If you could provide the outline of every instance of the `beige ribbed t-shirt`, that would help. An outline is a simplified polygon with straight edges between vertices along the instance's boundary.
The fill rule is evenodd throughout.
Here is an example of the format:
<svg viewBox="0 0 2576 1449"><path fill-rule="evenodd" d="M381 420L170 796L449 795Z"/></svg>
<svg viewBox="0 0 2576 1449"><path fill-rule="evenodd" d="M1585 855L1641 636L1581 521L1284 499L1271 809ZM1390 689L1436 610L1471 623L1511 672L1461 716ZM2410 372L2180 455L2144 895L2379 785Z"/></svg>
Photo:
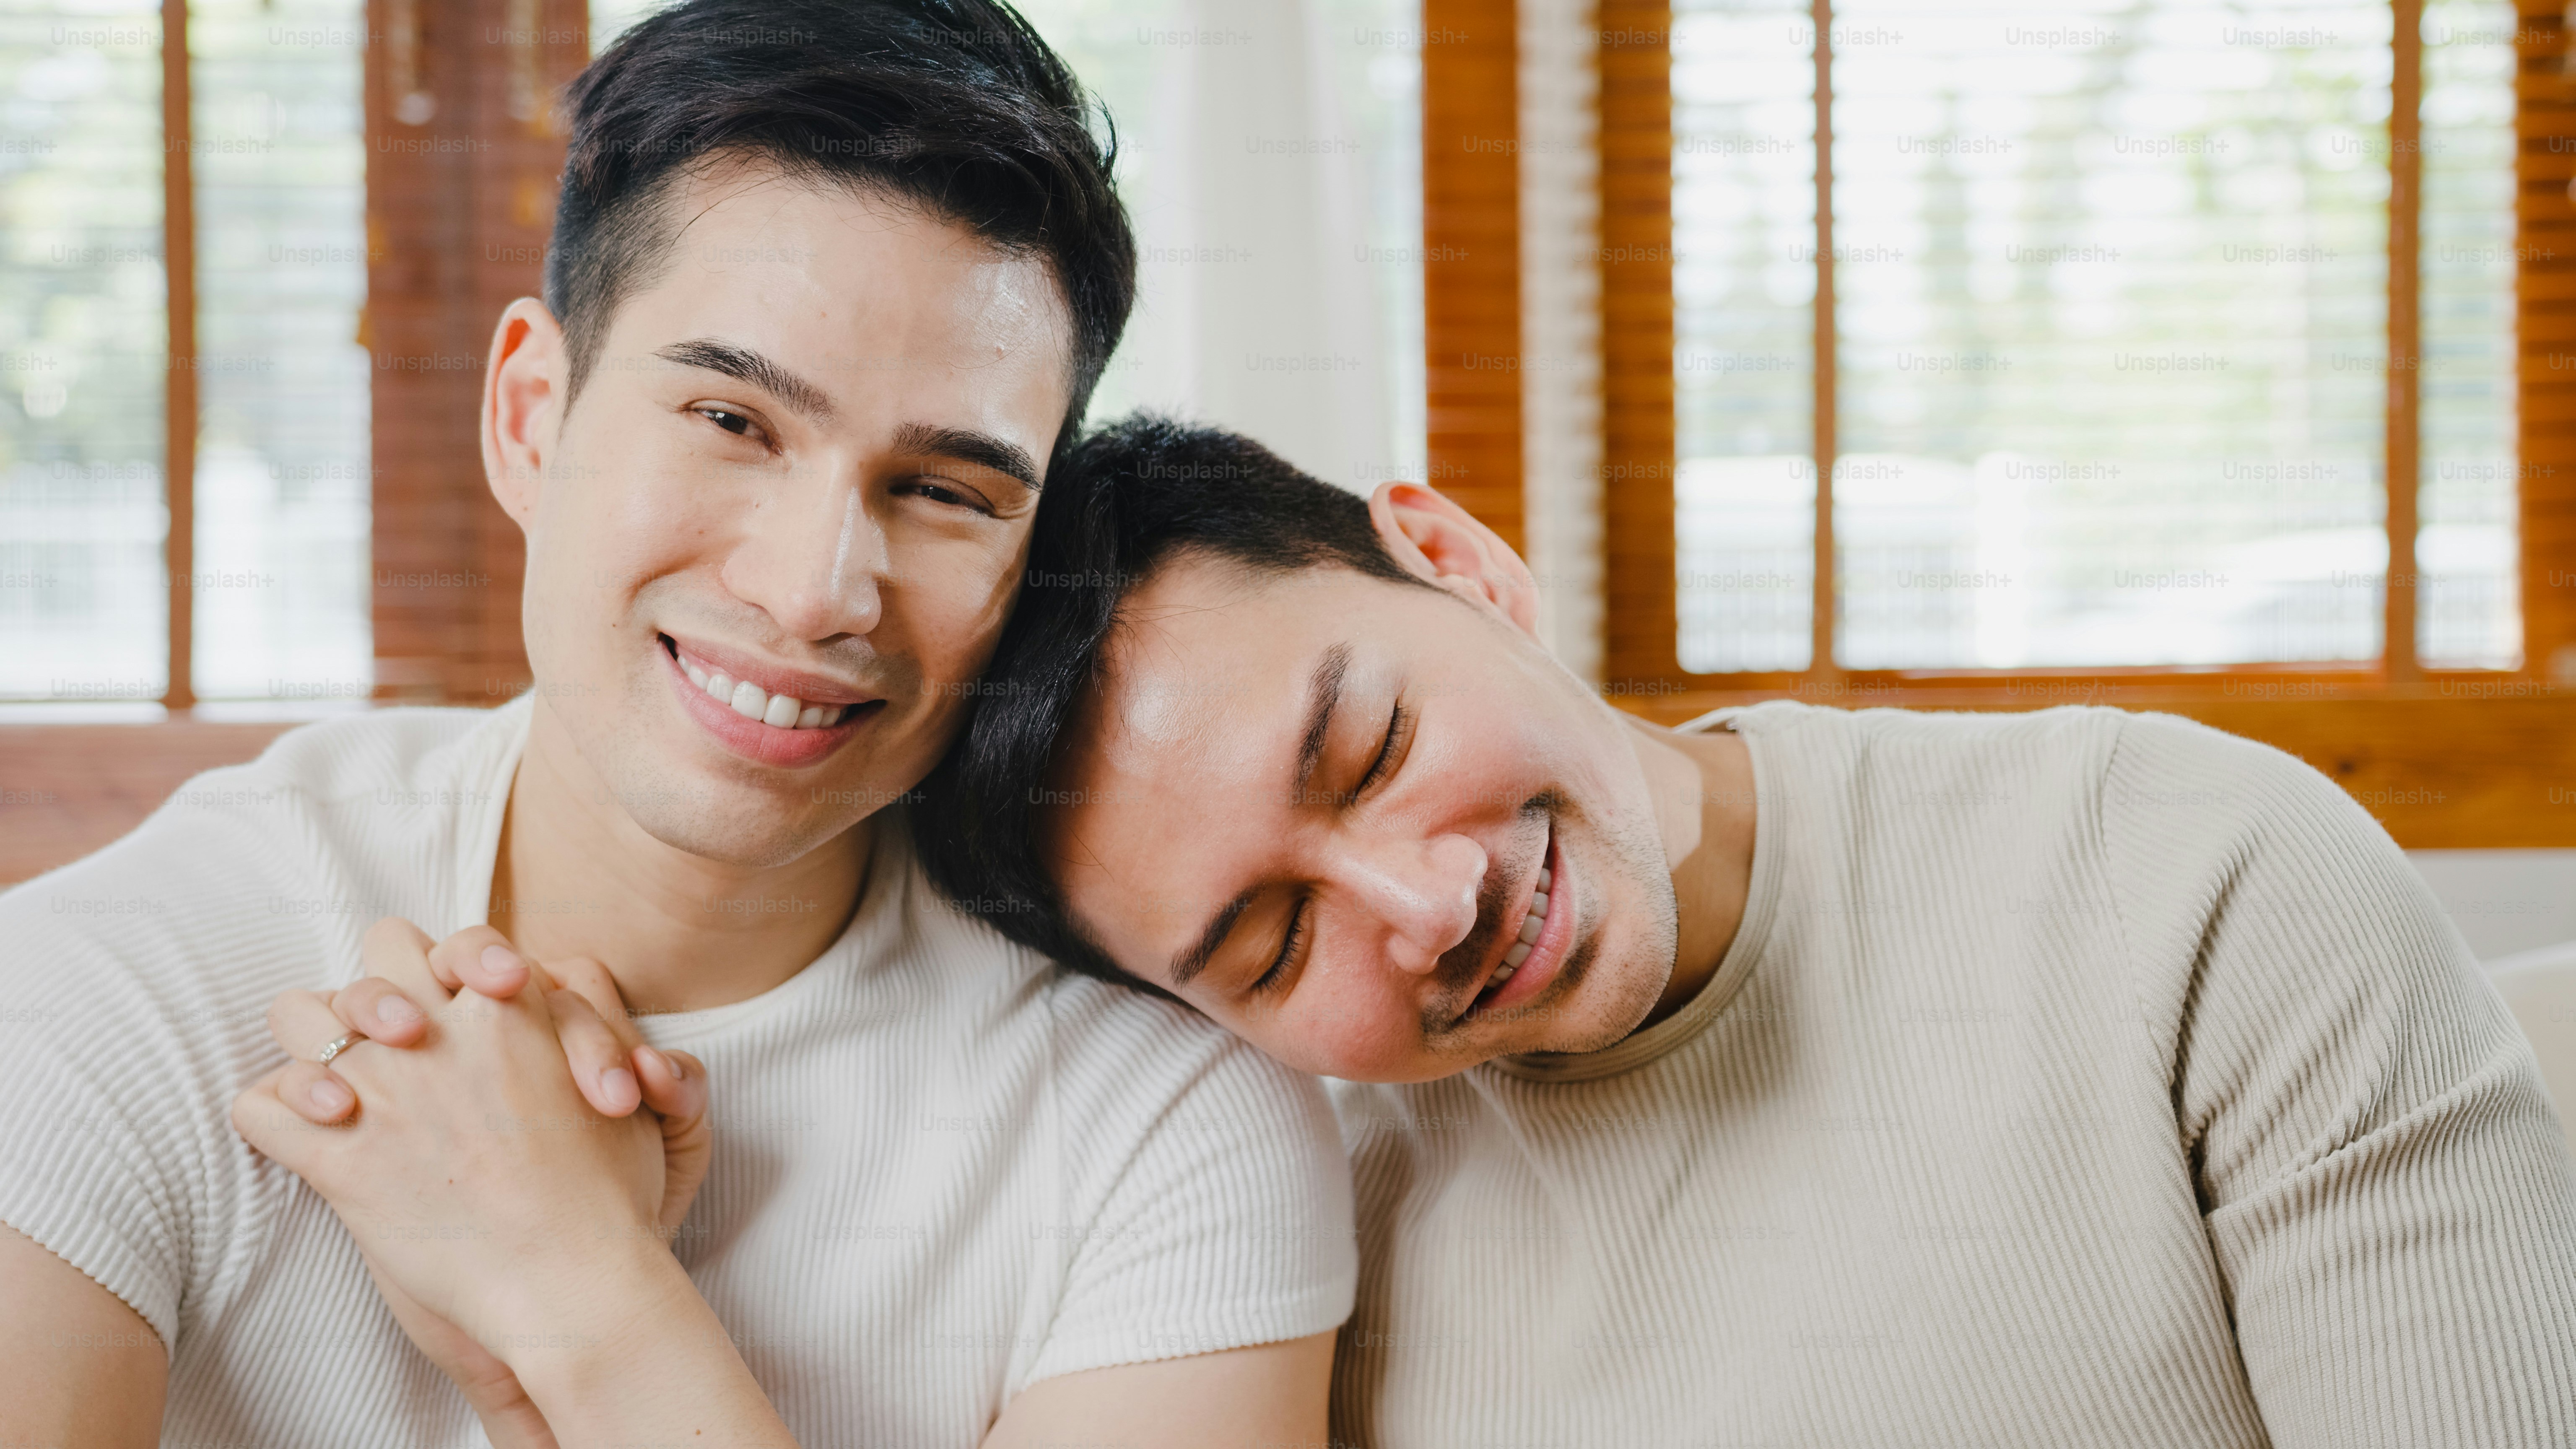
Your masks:
<svg viewBox="0 0 2576 1449"><path fill-rule="evenodd" d="M1598 1055L1500 1060L1429 1085L1334 1088L1357 1179L1363 1275L1337 1369L1334 1438L1380 1449L1897 1449L1901 1446L2463 1446L2576 1445L2576 1181L2529 1049L2454 930L2386 834L2326 779L2285 755L2174 718L2078 708L2007 717L1840 711L1777 702L1726 716L1751 747L1759 810L1751 901L1711 985L1676 1016Z"/></svg>
<svg viewBox="0 0 2576 1449"><path fill-rule="evenodd" d="M867 889L841 940L781 986L729 1006L639 1019L649 1041L696 1052L710 1071L715 1156L674 1250L789 1427L809 1449L969 1449L1022 1387L1056 1375L1308 1336L1344 1321L1352 1275L1347 1167L1322 1090L1177 1006L1057 969L943 902L915 863L899 816L882 816ZM147 1320L171 1352L163 1443L176 1449L461 1449L486 1442L461 1396L405 1339L373 1287L355 1242L319 1195L245 1146L227 1122L231 1097L283 1060L264 1023L277 991L337 987L357 974L361 932L380 915L402 915L437 936L485 919L503 810L531 720L525 701L494 711L388 709L295 729L254 762L197 776L129 837L0 897L0 1219L88 1273ZM600 900L520 900L516 909L579 916Z"/></svg>

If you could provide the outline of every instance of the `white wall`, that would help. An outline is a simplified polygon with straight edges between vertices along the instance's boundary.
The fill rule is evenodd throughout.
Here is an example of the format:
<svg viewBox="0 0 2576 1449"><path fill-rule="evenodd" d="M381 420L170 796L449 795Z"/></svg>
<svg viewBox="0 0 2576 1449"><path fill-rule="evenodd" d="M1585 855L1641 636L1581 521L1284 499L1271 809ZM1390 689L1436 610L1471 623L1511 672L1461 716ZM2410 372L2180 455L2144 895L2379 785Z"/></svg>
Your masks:
<svg viewBox="0 0 2576 1449"><path fill-rule="evenodd" d="M2524 951L2576 941L2576 850L2428 850L2407 852L2480 958L2489 962Z"/></svg>

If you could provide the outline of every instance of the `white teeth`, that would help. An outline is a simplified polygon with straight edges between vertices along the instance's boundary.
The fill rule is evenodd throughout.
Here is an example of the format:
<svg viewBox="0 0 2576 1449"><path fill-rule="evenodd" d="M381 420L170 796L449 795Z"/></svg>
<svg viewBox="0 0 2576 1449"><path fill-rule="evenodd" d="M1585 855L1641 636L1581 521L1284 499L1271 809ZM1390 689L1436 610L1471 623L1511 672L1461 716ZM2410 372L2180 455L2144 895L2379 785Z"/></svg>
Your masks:
<svg viewBox="0 0 2576 1449"><path fill-rule="evenodd" d="M1543 866L1538 873L1537 885L1540 892L1548 892L1552 886L1552 872Z"/></svg>
<svg viewBox="0 0 2576 1449"><path fill-rule="evenodd" d="M679 662L690 680L712 698L743 717L756 720L775 728L789 729L829 727L839 721L848 706L809 705L793 696L769 694L748 680L736 680L719 669L712 671L682 655Z"/></svg>
<svg viewBox="0 0 2576 1449"><path fill-rule="evenodd" d="M1508 947L1488 982L1487 991L1507 983L1533 951L1535 943L1542 933L1551 903L1548 889L1552 882L1551 874L1543 867L1539 873L1538 888L1527 910L1517 939Z"/></svg>

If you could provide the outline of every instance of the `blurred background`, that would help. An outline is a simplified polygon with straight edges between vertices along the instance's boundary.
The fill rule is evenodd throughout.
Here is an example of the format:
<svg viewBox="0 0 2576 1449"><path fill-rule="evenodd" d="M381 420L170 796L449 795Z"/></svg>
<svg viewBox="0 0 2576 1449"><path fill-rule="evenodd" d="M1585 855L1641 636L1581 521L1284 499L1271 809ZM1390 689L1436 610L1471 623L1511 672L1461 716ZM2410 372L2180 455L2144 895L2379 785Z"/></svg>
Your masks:
<svg viewBox="0 0 2576 1449"><path fill-rule="evenodd" d="M1757 697L1919 708L2025 709L2072 703L2172 710L2291 749L2342 782L2411 852L2489 960L2576 939L2576 93L2565 10L2505 0L1032 0L1021 8L1106 104L1143 249L1142 304L1096 406L1157 406L1243 429L1340 484L1427 477L1523 547L1542 583L1551 644L1614 702L1666 720ZM536 290L562 152L555 89L655 5L638 0L0 0L0 880L23 879L121 834L193 770L249 756L294 721L396 702L497 705L522 690L516 533L485 494L472 422L488 333L503 303Z"/></svg>

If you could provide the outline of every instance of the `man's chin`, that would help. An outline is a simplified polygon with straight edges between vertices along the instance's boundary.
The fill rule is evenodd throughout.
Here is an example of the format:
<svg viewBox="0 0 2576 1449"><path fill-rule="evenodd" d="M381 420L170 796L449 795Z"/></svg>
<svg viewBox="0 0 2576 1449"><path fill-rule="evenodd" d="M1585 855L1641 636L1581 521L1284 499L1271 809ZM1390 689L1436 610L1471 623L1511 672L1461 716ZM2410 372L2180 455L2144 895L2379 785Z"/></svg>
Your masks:
<svg viewBox="0 0 2576 1449"><path fill-rule="evenodd" d="M690 790L647 781L615 792L625 813L645 833L668 848L737 869L773 869L793 863L846 832L866 813L837 810L817 813L811 801L780 802L746 794L738 787L703 780Z"/></svg>
<svg viewBox="0 0 2576 1449"><path fill-rule="evenodd" d="M1560 1000L1533 1002L1532 1009L1542 1014L1540 1041L1513 1049L1512 1054L1531 1052L1571 1055L1605 1050L1632 1035L1650 1015L1672 970L1669 956L1658 970L1653 954L1622 949L1598 933L1578 945L1566 964Z"/></svg>

